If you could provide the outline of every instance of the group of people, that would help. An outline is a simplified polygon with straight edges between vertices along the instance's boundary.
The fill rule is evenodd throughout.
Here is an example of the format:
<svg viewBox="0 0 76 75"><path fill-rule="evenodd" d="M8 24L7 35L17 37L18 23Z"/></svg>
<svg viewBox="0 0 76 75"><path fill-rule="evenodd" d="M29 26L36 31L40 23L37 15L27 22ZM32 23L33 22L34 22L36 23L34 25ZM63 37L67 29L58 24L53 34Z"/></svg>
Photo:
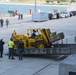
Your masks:
<svg viewBox="0 0 76 75"><path fill-rule="evenodd" d="M23 13L21 11L18 15L18 20L21 20L19 19L23 20ZM0 27L2 28L4 24L4 21L1 17L0 22ZM9 20L7 18L5 21L6 26L7 28L9 24Z"/></svg>
<svg viewBox="0 0 76 75"><path fill-rule="evenodd" d="M9 52L8 50L9 53L8 58L11 59L15 59L14 56L14 45L15 45L13 41L13 38L15 37L16 33L15 29L13 33L12 32L12 37L14 37L9 39L11 40L8 42L8 46ZM23 59L23 55L24 47L24 43L22 42L22 38L20 38L20 41L19 39L17 48L18 54L18 59L21 60ZM2 59L3 55L3 46L5 43L2 38L0 41L0 56ZM36 33L35 35L36 31L34 29L31 37L34 38L36 37Z"/></svg>
<svg viewBox="0 0 76 75"><path fill-rule="evenodd" d="M3 27L4 23L4 21L1 17L0 22L0 26ZM5 22L7 27L8 27L9 21L7 18Z"/></svg>
<svg viewBox="0 0 76 75"><path fill-rule="evenodd" d="M21 60L23 59L23 56L24 44L22 41L22 38L20 38L20 42L19 40L17 49L18 53L18 59ZM9 59L12 58L10 59L14 59L14 43L12 37L8 43L9 53Z"/></svg>
<svg viewBox="0 0 76 75"><path fill-rule="evenodd" d="M8 50L9 55L8 53L8 59L15 59L14 56L14 43L12 38L10 38L10 41L8 42L8 46L9 52ZM22 41L22 38L20 38L20 41L18 43L18 49L17 47L18 54L18 58L19 60L23 60L23 56L24 44ZM3 55L3 46L5 43L2 38L0 41L0 56L2 59Z"/></svg>

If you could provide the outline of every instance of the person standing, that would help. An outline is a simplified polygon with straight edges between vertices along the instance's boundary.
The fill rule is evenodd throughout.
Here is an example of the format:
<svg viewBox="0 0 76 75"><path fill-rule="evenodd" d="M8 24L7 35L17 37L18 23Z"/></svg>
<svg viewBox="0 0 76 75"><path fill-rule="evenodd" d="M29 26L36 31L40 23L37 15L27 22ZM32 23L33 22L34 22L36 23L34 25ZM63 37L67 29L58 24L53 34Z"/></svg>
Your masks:
<svg viewBox="0 0 76 75"><path fill-rule="evenodd" d="M14 30L12 34L12 37L15 38L16 34L16 30Z"/></svg>
<svg viewBox="0 0 76 75"><path fill-rule="evenodd" d="M5 23L6 21L6 25L8 28L9 21L7 18L6 20Z"/></svg>
<svg viewBox="0 0 76 75"><path fill-rule="evenodd" d="M23 13L21 11L21 18L23 21Z"/></svg>
<svg viewBox="0 0 76 75"><path fill-rule="evenodd" d="M20 12L18 15L18 20L20 20Z"/></svg>
<svg viewBox="0 0 76 75"><path fill-rule="evenodd" d="M0 23L1 21L1 27L3 27L4 20L1 18Z"/></svg>
<svg viewBox="0 0 76 75"><path fill-rule="evenodd" d="M5 43L2 38L0 41L0 56L2 59L3 55L3 48L4 50L3 46Z"/></svg>
<svg viewBox="0 0 76 75"><path fill-rule="evenodd" d="M24 44L22 41L22 39L20 39L20 41L18 43L18 56L19 60L22 60L23 56Z"/></svg>
<svg viewBox="0 0 76 75"><path fill-rule="evenodd" d="M15 59L13 58L14 54L14 43L12 37L8 43L9 53L9 60L11 56L11 59Z"/></svg>

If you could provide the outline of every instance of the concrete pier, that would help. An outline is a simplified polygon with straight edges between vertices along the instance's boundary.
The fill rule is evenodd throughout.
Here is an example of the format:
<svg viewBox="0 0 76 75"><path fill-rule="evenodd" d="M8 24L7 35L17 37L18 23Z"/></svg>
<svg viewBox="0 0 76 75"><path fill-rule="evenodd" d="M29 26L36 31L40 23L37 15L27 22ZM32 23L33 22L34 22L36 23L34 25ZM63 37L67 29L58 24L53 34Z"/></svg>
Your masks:
<svg viewBox="0 0 76 75"><path fill-rule="evenodd" d="M76 54L73 54L71 55L59 63L59 75L76 75Z"/></svg>
<svg viewBox="0 0 76 75"><path fill-rule="evenodd" d="M22 61L18 60L18 56L14 56L15 60L9 60L8 57L7 52L8 54L8 46L7 44L10 38L13 31L13 30L17 30L15 31L19 34L26 34L27 29L30 28L51 28L49 29L53 32L57 31L58 32L64 32L65 36L64 41L63 39L63 43L66 43L66 37L67 39L67 43L75 43L74 40L74 36L76 36L76 16L71 17L67 18L56 19L54 20L49 20L45 22L33 22L31 21L32 19L31 15L24 15L23 18L23 20L18 20L18 16L14 17L1 17L4 19L4 25L1 29L0 27L0 39L3 39L5 42L4 49L3 58L0 58L0 75L58 75L59 73L59 62L60 62L64 59L56 59L60 56L52 55L47 56L43 55L44 56L40 55L42 56L38 55L32 56L27 55L29 56L24 56ZM8 28L6 27L5 22L5 20L8 18L9 22ZM74 63L75 66L76 64L74 62L76 61L72 62ZM75 68L76 70L76 67L72 67Z"/></svg>

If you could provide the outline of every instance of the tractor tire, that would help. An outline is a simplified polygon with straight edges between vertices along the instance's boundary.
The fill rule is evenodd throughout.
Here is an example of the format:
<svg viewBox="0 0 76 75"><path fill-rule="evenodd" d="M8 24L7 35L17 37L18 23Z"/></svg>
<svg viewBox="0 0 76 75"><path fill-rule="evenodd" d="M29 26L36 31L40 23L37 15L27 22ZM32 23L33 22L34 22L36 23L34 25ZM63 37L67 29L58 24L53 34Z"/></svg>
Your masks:
<svg viewBox="0 0 76 75"><path fill-rule="evenodd" d="M36 48L46 48L47 47L45 42L41 41L42 42L37 42L36 44Z"/></svg>

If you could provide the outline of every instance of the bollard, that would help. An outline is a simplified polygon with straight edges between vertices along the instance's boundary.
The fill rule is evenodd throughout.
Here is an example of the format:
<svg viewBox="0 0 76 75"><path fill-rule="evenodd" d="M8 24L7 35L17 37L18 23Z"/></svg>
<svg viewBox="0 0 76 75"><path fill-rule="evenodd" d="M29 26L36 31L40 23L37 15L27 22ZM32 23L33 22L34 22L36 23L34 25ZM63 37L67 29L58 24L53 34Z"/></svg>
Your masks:
<svg viewBox="0 0 76 75"><path fill-rule="evenodd" d="M2 17L2 14L0 12L0 17Z"/></svg>

